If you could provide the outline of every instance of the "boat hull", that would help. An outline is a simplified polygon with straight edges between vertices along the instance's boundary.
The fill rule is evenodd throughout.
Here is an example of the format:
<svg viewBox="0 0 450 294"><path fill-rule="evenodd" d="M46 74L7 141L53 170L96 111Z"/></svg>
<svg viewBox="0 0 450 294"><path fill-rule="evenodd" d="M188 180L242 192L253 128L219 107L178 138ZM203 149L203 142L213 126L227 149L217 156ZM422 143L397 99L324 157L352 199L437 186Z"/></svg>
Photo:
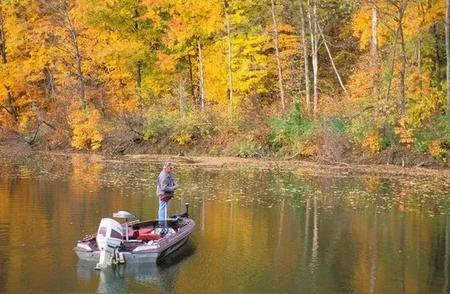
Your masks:
<svg viewBox="0 0 450 294"><path fill-rule="evenodd" d="M185 238L179 241L178 243L174 244L163 251L152 251L154 252L149 251L137 253L129 252L122 252L124 258L126 263L141 263L156 262L161 259L168 255L177 250L181 247L188 241L189 237L185 237ZM87 251L81 250L75 246L74 250L80 260L98 262L100 258L100 251Z"/></svg>

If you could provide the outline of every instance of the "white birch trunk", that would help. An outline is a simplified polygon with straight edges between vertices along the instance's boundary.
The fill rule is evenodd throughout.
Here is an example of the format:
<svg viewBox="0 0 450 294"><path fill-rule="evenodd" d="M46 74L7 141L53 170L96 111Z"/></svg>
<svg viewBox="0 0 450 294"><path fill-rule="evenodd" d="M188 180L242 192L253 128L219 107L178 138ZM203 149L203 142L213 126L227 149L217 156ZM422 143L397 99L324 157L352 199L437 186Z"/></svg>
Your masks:
<svg viewBox="0 0 450 294"><path fill-rule="evenodd" d="M300 10L301 32L301 39L302 37L301 43L303 54L304 68L305 90L305 94L306 106L307 114L310 115L311 111L310 85L309 70L308 47L307 48L306 35L305 18L304 13L303 0L300 0Z"/></svg>
<svg viewBox="0 0 450 294"><path fill-rule="evenodd" d="M275 7L274 0L271 0L271 9L273 25L274 35L274 42L276 58L277 63L278 79L278 84L279 88L282 107L283 111L285 110L285 97L283 83L282 72L282 68L280 56L279 45L279 40L277 24L276 16L275 11Z"/></svg>
<svg viewBox="0 0 450 294"><path fill-rule="evenodd" d="M323 34L322 30L320 26L318 26L319 31L322 38L327 52L331 63L336 75L340 85L344 92L347 97L348 95L348 93L343 83L340 75L336 67L330 51L327 43Z"/></svg>
<svg viewBox="0 0 450 294"><path fill-rule="evenodd" d="M313 114L315 118L317 117L318 101L318 47L317 24L317 5L316 0L311 0L313 1L308 0L308 17L310 30L310 34L312 57L313 81Z"/></svg>

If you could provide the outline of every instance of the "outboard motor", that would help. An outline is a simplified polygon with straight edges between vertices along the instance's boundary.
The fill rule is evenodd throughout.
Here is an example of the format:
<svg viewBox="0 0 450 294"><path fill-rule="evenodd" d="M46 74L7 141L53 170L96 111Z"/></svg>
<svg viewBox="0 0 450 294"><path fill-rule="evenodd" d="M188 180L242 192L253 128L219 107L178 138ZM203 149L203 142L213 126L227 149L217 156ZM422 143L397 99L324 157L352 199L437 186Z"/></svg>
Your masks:
<svg viewBox="0 0 450 294"><path fill-rule="evenodd" d="M121 224L114 220L109 218L103 218L100 223L96 238L97 243L100 251L100 257L99 261L96 266L96 269L106 268L109 265L111 265L113 258L116 258L116 254L118 249L122 243L123 237L122 228Z"/></svg>

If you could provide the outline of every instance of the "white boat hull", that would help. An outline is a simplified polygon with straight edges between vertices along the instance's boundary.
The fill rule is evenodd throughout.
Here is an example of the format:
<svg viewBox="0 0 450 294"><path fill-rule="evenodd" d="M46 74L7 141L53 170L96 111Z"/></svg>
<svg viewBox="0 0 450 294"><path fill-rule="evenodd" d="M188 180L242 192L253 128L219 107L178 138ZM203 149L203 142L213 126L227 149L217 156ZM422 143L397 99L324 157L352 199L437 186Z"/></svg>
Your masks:
<svg viewBox="0 0 450 294"><path fill-rule="evenodd" d="M122 252L124 258L126 263L156 262L157 260L162 258L173 252L178 249L186 243L189 237L185 237L185 238L181 240L172 246L160 252L142 252L136 253L126 252ZM100 261L100 251L91 251L77 250L76 246L75 251L79 259L82 260L96 262Z"/></svg>

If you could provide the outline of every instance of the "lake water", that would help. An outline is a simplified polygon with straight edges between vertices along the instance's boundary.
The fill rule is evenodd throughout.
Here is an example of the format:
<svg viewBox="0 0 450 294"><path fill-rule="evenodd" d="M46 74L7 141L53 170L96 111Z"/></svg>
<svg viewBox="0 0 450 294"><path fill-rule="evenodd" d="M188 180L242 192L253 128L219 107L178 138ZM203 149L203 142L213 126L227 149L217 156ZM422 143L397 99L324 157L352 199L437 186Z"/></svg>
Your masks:
<svg viewBox="0 0 450 294"><path fill-rule="evenodd" d="M72 250L77 240L87 234L96 232L100 220L118 210L128 210L142 219L156 218L155 180L160 170L160 164L137 162L95 161L79 156L61 157L47 163L30 159L12 164L4 163L0 170L0 292L175 292L179 293L218 292L449 292L450 216L450 179L438 177L385 177L373 175L306 174L300 170L262 169L249 168L244 165L230 169L180 164L173 170L181 187L170 205L170 212L183 212L185 202L189 202L191 215L198 225L189 241L182 249L159 264L126 265L102 271L95 271L92 264L80 262Z"/></svg>

